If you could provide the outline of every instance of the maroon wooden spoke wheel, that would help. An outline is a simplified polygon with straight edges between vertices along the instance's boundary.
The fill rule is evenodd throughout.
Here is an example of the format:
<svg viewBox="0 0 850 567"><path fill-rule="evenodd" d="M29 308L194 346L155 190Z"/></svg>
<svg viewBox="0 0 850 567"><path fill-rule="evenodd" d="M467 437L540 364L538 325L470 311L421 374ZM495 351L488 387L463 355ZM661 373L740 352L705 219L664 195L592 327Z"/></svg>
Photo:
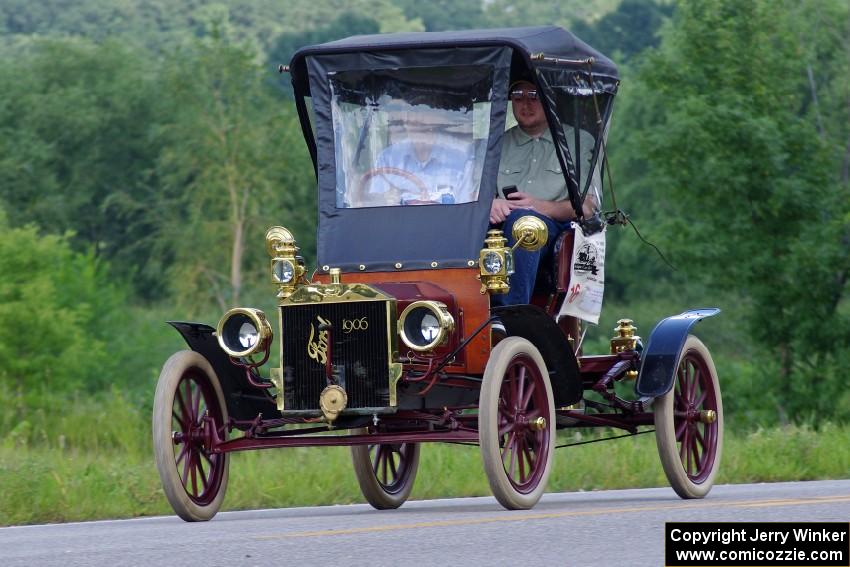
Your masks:
<svg viewBox="0 0 850 567"><path fill-rule="evenodd" d="M402 443L400 444L380 444L351 446L351 452L355 473L362 493L371 506L377 509L396 509L408 499L413 487L418 467L420 454L420 445L413 443ZM364 429L359 433L365 433Z"/></svg>
<svg viewBox="0 0 850 567"><path fill-rule="evenodd" d="M178 351L167 360L161 372L155 395L152 424L155 459L165 494L176 514L186 521L203 521L211 519L218 511L224 498L228 477L228 455L211 453L208 449L211 441L211 428L215 428L222 439L226 437L224 426L227 420L227 412L218 378L210 364L202 355L192 351Z"/></svg>
<svg viewBox="0 0 850 567"><path fill-rule="evenodd" d="M492 492L498 501L507 509L529 509L536 504L544 492L551 469L555 439L554 407L552 389L545 363L537 348L527 340L517 337L508 337L498 343L492 351L485 371L479 402L479 427L480 447L484 466Z"/></svg>
<svg viewBox="0 0 850 567"><path fill-rule="evenodd" d="M688 336L678 360L673 386L669 392L654 401L654 416L657 444L663 468L672 487L681 498L702 498L708 493L713 485L721 456L723 443L723 410L717 373L709 351L700 340L693 336Z"/></svg>

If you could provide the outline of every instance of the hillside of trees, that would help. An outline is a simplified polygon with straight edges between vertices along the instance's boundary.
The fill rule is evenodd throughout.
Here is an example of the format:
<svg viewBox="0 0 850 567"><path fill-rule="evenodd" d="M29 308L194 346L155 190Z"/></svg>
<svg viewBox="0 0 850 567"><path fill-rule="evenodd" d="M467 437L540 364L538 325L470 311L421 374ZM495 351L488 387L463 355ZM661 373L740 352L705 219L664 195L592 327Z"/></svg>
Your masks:
<svg viewBox="0 0 850 567"><path fill-rule="evenodd" d="M0 8L0 386L35 407L39 403L30 392L65 392L96 396L115 387L149 404L158 367L181 342L163 321L197 319L214 323L225 308L238 303L273 304L262 234L274 223L294 230L309 264L315 259L315 177L286 82L274 69L300 47L359 33L557 24L570 29L620 64L623 80L609 140L612 193L642 234L668 257L673 269L629 228L610 229L606 305L595 345L604 345L617 317L633 316L645 337L659 318L691 307L717 305L725 311L718 320L704 323L720 372L731 427L850 420L850 399L840 366L850 352L850 32L850 5L844 0L799 3L788 0L679 0L514 1L510 0L287 0L186 1L146 0L5 0Z"/></svg>

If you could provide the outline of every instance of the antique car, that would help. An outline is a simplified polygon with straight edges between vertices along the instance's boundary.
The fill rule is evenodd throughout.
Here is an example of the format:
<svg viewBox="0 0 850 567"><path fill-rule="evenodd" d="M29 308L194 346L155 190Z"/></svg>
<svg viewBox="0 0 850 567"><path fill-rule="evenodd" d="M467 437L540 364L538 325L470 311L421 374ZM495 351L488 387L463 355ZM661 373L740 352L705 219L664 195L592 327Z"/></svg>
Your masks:
<svg viewBox="0 0 850 567"><path fill-rule="evenodd" d="M531 509L545 492L560 429L601 427L635 435L653 427L663 468L674 490L683 498L702 498L711 489L722 453L723 417L718 378L709 352L690 327L718 309L690 310L658 322L645 346L628 318L620 320L609 353L583 354L583 329L597 321L602 299L606 217L599 214L606 137L619 80L616 66L607 58L562 28L550 27L358 36L298 50L286 68L318 185L317 267L312 271L301 256L295 235L282 226L269 228L265 242L277 312L272 318L250 306L229 309L215 327L199 323L171 322L189 347L167 359L157 384L153 415L154 454L166 497L177 514L186 521L208 520L217 513L226 492L230 452L281 447L350 446L354 471L365 499L376 509L398 508L409 497L416 477L422 442L478 444L493 496L507 509ZM551 236L534 214L519 220L508 237L488 220L491 202L496 195L501 143L510 118L509 86L522 77L535 83L558 155L555 172L563 175L577 219L556 241L551 258L542 263L531 303L497 307L490 300L510 289L515 253L540 249ZM412 156L431 165L412 173L404 165ZM279 354L279 366L264 369L273 350ZM583 213L586 199L594 199L594 214Z"/></svg>

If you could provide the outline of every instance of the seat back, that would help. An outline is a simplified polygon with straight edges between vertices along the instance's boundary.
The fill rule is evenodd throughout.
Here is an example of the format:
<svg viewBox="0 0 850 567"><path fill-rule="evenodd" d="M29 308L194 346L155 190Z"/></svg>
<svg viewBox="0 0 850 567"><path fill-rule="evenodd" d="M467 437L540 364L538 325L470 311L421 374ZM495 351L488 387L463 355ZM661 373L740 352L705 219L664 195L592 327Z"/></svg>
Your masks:
<svg viewBox="0 0 850 567"><path fill-rule="evenodd" d="M574 233L571 229L561 233L558 238L553 254L553 271L555 278L555 287L558 293L566 293L569 288L574 240ZM557 307L560 308L560 301Z"/></svg>
<svg viewBox="0 0 850 567"><path fill-rule="evenodd" d="M544 260L539 267L532 299L532 303L542 308L553 318L557 316L563 303L566 299L570 286L572 257L574 242L574 232L569 230L561 233L556 240L551 258ZM580 335L580 324L578 318L568 316L559 318L558 325L566 336L574 339L576 346Z"/></svg>
<svg viewBox="0 0 850 567"><path fill-rule="evenodd" d="M557 314L569 288L571 272L571 263L574 239L574 233L568 230L561 233L556 240L551 257L543 259L539 265L532 300L532 304L538 305L553 316Z"/></svg>

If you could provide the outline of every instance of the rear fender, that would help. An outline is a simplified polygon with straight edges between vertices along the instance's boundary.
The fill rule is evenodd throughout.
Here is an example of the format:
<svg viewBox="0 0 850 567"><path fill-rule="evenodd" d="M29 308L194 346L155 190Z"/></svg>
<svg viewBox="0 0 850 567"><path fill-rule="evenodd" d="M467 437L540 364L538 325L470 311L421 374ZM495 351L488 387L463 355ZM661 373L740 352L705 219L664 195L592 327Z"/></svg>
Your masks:
<svg viewBox="0 0 850 567"><path fill-rule="evenodd" d="M222 349L215 335L215 329L206 324L186 322L168 321L179 332L191 350L198 352L208 360L219 379L225 399L229 416L238 420L249 420L255 418L258 413L262 413L267 418L278 414L273 398L264 390L259 390L251 386L245 376L245 370L232 363L229 356Z"/></svg>
<svg viewBox="0 0 850 567"><path fill-rule="evenodd" d="M635 386L636 395L654 398L660 397L671 390L676 369L675 367L691 327L700 320L718 314L721 310L717 308L703 308L686 311L678 315L669 317L659 322L651 333L648 344L642 354L642 363Z"/></svg>
<svg viewBox="0 0 850 567"><path fill-rule="evenodd" d="M583 392L576 356L564 333L551 316L538 306L532 305L513 305L492 308L492 313L498 316L505 328L508 335L522 337L528 340L537 347L546 363L552 385L555 407L561 407L571 405L581 400Z"/></svg>

